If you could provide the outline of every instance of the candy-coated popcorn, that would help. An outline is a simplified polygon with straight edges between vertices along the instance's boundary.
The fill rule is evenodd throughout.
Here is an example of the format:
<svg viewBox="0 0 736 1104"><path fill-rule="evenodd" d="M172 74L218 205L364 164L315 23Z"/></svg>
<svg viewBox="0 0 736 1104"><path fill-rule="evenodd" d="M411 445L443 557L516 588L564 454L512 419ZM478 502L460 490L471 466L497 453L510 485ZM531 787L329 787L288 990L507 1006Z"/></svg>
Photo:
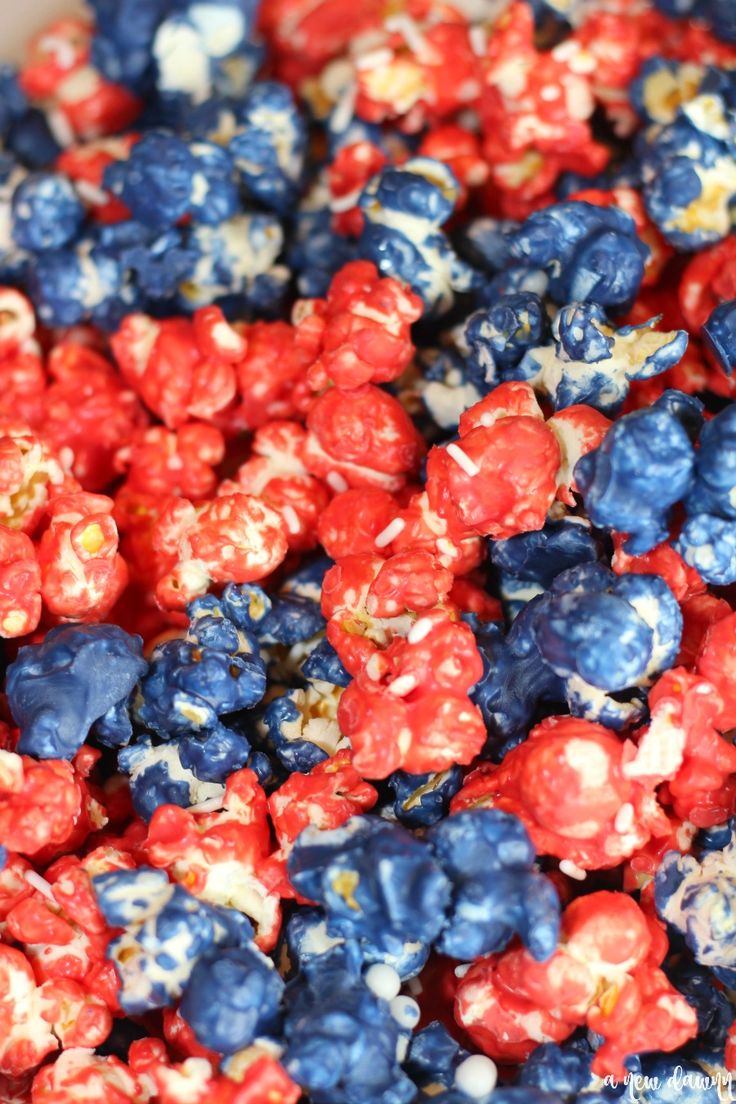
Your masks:
<svg viewBox="0 0 736 1104"><path fill-rule="evenodd" d="M538 1042L561 1042L581 1023L604 1038L591 1065L595 1073L624 1077L623 1059L644 1049L673 1050L698 1033L695 1012L669 982L659 967L668 945L663 931L630 897L622 893L596 892L573 902L562 914L561 945L550 960L536 964L527 951L517 948L473 964L459 984L456 1001L456 1018L475 1041L496 1058L517 1059L527 1056Z"/></svg>
<svg viewBox="0 0 736 1104"><path fill-rule="evenodd" d="M42 762L2 750L2 838L10 849L33 857L40 852L55 854L71 848L87 836L92 828L102 828L106 819L103 808L90 792L82 775L67 760L51 759Z"/></svg>
<svg viewBox="0 0 736 1104"><path fill-rule="evenodd" d="M113 1055L98 1056L83 1048L69 1048L53 1064L40 1070L33 1081L33 1100L41 1104L69 1104L83 1094L92 1099L106 1100L111 1104L147 1104L151 1095L127 1066Z"/></svg>
<svg viewBox="0 0 736 1104"><path fill-rule="evenodd" d="M14 418L2 417L0 421L0 457L2 461L2 473L0 477L0 521L3 526L32 534L38 527L48 502L64 490L74 491L78 488L68 474L68 467L31 428Z"/></svg>
<svg viewBox="0 0 736 1104"><path fill-rule="evenodd" d="M42 609L41 586L41 573L32 541L25 533L17 532L3 526L0 529L0 636L7 639L25 635L34 631L39 623Z"/></svg>

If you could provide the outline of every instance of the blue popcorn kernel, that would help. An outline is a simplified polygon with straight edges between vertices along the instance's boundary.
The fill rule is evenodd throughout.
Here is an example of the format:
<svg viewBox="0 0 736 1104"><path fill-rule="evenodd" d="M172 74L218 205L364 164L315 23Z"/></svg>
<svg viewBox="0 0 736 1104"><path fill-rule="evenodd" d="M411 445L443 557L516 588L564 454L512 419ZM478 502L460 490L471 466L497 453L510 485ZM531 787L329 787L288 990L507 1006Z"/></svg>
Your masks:
<svg viewBox="0 0 736 1104"><path fill-rule="evenodd" d="M271 608L259 624L258 633L259 639L264 645L279 644L290 646L308 641L324 630L326 623L318 602L309 597L294 593L273 596Z"/></svg>
<svg viewBox="0 0 736 1104"><path fill-rule="evenodd" d="M668 976L673 985L684 995L687 1001L696 1011L698 1019L698 1044L716 1050L723 1049L734 1016L733 1008L725 992L715 986L713 977L709 971L686 959L681 958L673 964L665 967Z"/></svg>
<svg viewBox="0 0 736 1104"><path fill-rule="evenodd" d="M336 234L333 229L333 213L329 206L329 196L325 186L318 183L308 194L297 211L292 232L289 238L286 250L286 262L296 277L297 291L301 298L321 298L326 296L334 274L346 264L357 258L357 248L354 241L344 236Z"/></svg>
<svg viewBox="0 0 736 1104"><path fill-rule="evenodd" d="M443 313L453 305L455 292L469 291L480 283L480 276L456 254L447 236L441 228L453 211L459 195L459 184L449 167L430 158L416 157L407 161L399 168L388 167L371 179L360 196L359 205L364 215L364 227L359 243L359 255L374 262L383 275L400 279L424 300L427 310L432 313ZM405 230L401 225L402 215L405 219Z"/></svg>
<svg viewBox="0 0 736 1104"><path fill-rule="evenodd" d="M287 214L295 203L300 191L306 146L306 128L289 87L276 81L260 81L252 88L238 113L239 121L238 133L231 140L228 147L239 175L241 185L248 197L281 214Z"/></svg>
<svg viewBox="0 0 736 1104"><path fill-rule="evenodd" d="M695 855L668 851L655 874L655 902L659 915L682 936L697 962L710 969L717 978L730 988L736 985L736 867L734 860L736 844L733 836L724 849L705 851L699 859Z"/></svg>
<svg viewBox="0 0 736 1104"><path fill-rule="evenodd" d="M510 242L510 236L519 228L519 223L512 220L501 220L485 216L474 219L458 229L456 240L459 251L474 267L489 273L496 273L505 270L513 263Z"/></svg>
<svg viewBox="0 0 736 1104"><path fill-rule="evenodd" d="M145 297L155 300L166 299L175 295L180 284L193 274L198 258L196 250L189 248L183 233L175 228L161 233L148 231L139 242L123 248L115 255Z"/></svg>
<svg viewBox="0 0 736 1104"><path fill-rule="evenodd" d="M227 949L199 960L193 968L179 1007L180 1014L193 1030L196 1037L202 1045L227 1055L249 1046L257 1037L277 1032L280 1022L280 1006L284 985L272 962L253 945Z"/></svg>
<svg viewBox="0 0 736 1104"><path fill-rule="evenodd" d="M736 16L730 0L654 0L655 7L666 15L675 18L693 18L709 24L714 34L725 42L736 43Z"/></svg>
<svg viewBox="0 0 736 1104"><path fill-rule="evenodd" d="M654 56L645 60L639 72L630 85L629 96L631 104L645 123L669 124L675 121L679 108L699 91L705 72L704 67L693 62L681 62L660 56Z"/></svg>
<svg viewBox="0 0 736 1104"><path fill-rule="evenodd" d="M153 229L164 230L171 228L190 212L194 177L197 170L197 161L186 142L175 135L161 130L148 130L132 148L126 160L113 163L104 170L104 185L122 200L130 210L134 219Z"/></svg>
<svg viewBox="0 0 736 1104"><path fill-rule="evenodd" d="M702 335L704 343L725 373L730 377L736 367L736 300L729 300L718 305L712 312L702 328Z"/></svg>
<svg viewBox="0 0 736 1104"><path fill-rule="evenodd" d="M533 213L510 237L510 252L515 261L546 270L550 277L549 294L559 305L575 300L582 302L593 301L614 311L628 309L638 293L650 250L637 238L635 225L631 217L616 207L602 208L580 201L566 201Z"/></svg>
<svg viewBox="0 0 736 1104"><path fill-rule="evenodd" d="M410 774L404 771L395 771L387 780L394 795L393 812L398 820L409 827L424 827L434 824L447 815L450 801L462 786L463 774L461 768L454 766L442 772L419 774Z"/></svg>
<svg viewBox="0 0 736 1104"><path fill-rule="evenodd" d="M77 237L85 217L85 210L71 181L63 174L38 172L27 175L14 191L11 205L12 235L14 241L19 248L35 251L56 250L65 246Z"/></svg>
<svg viewBox="0 0 736 1104"><path fill-rule="evenodd" d="M42 759L53 758L71 759L86 740L95 722L102 720L108 731L125 732L129 723L117 709L125 711L132 691L147 668L142 652L142 638L128 634L116 625L92 624L60 626L50 630L41 644L21 646L15 661L8 667L6 691L11 712L20 730L17 752Z"/></svg>
<svg viewBox="0 0 736 1104"><path fill-rule="evenodd" d="M421 350L418 357L421 377L417 382L420 398L435 426L427 426L427 432L433 432L435 428L446 431L457 431L460 417L463 413L491 391L496 381L495 367L488 357L484 366L470 357L465 357L458 349L449 348Z"/></svg>
<svg viewBox="0 0 736 1104"><path fill-rule="evenodd" d="M89 5L95 13L95 33L92 41L91 61L109 80L122 84L136 92L148 92L152 77L152 67L151 48L156 29L169 8L170 0L89 0Z"/></svg>
<svg viewBox="0 0 736 1104"><path fill-rule="evenodd" d="M185 809L201 801L224 795L224 785L200 781L192 769L184 768L179 743L167 743L155 746L150 735L144 735L118 753L119 770L128 775L133 806L136 812L147 823L157 808L164 804L175 804Z"/></svg>
<svg viewBox="0 0 736 1104"><path fill-rule="evenodd" d="M717 585L728 585L736 581L736 520L727 520L704 513L694 515L688 518L673 545L688 565L695 568L706 583Z"/></svg>
<svg viewBox="0 0 736 1104"><path fill-rule="evenodd" d="M437 950L451 957L466 960L503 950L518 933L535 958L546 961L557 947L560 922L560 902L552 883L533 869L535 852L524 827L516 817L493 809L477 809L446 818L429 829L427 840L440 866L451 881L453 892L446 925L436 942Z"/></svg>
<svg viewBox="0 0 736 1104"><path fill-rule="evenodd" d="M548 316L541 297L531 292L520 292L515 294L500 295L493 303L471 315L464 326L464 336L470 350L471 359L484 373L486 379L495 366L503 376L522 359L526 351L544 342L549 328Z"/></svg>
<svg viewBox="0 0 736 1104"><path fill-rule="evenodd" d="M575 466L574 476L589 518L594 526L629 534L624 549L633 554L646 552L669 536L668 525L671 507L686 495L692 486L695 466L695 453L685 428L662 404L656 403L651 407L626 414L612 425L600 446L582 457Z"/></svg>
<svg viewBox="0 0 736 1104"><path fill-rule="evenodd" d="M207 782L225 783L232 773L248 765L251 753L250 743L242 733L218 724L212 729L200 734L181 737L178 742L179 758L183 768L193 773L197 779Z"/></svg>
<svg viewBox="0 0 736 1104"><path fill-rule="evenodd" d="M0 67L0 137L6 138L14 122L24 117L29 107L28 99L19 84L17 68L3 63Z"/></svg>
<svg viewBox="0 0 736 1104"><path fill-rule="evenodd" d="M552 323L553 344L529 349L519 364L508 373L510 378L526 380L540 393L553 401L556 411L582 402L608 414L614 413L627 397L630 381L649 379L671 368L681 360L687 347L688 337L686 331L657 332L654 328L660 318L653 318L643 324L626 326L618 330L611 325L601 307L592 303L574 303L562 308Z"/></svg>
<svg viewBox="0 0 736 1104"><path fill-rule="evenodd" d="M345 669L337 653L327 639L323 638L311 652L302 665L302 674L307 679L328 682L343 688L347 687L351 681L351 677Z"/></svg>
<svg viewBox="0 0 736 1104"><path fill-rule="evenodd" d="M40 321L48 327L65 327L91 321L107 331L116 329L124 316L139 304L136 290L126 282L126 273L119 260L111 256L92 239L85 239L74 247L44 252L36 256L28 269L27 290Z"/></svg>
<svg viewBox="0 0 736 1104"><path fill-rule="evenodd" d="M545 1043L537 1047L524 1062L519 1071L518 1084L568 1096L584 1092L591 1082L591 1065L594 1053L584 1039L562 1046L552 1043Z"/></svg>
<svg viewBox="0 0 736 1104"><path fill-rule="evenodd" d="M313 980L300 979L287 986L284 1031L286 1049L282 1062L288 1073L308 1094L313 1104L407 1104L415 1098L416 1088L399 1065L407 1040L407 1031L394 1015L391 1003L377 996L365 985L345 976L342 983L330 973L324 986L316 976Z"/></svg>
<svg viewBox="0 0 736 1104"><path fill-rule="evenodd" d="M280 762L291 772L308 773L313 767L335 753L345 742L336 719L342 688L329 683L311 682L303 689L295 688L273 698L265 708L259 727L267 737Z"/></svg>
<svg viewBox="0 0 736 1104"><path fill-rule="evenodd" d="M5 142L6 147L26 166L32 170L39 170L52 166L61 152L61 147L54 136L45 113L37 108L32 108L10 123Z"/></svg>
<svg viewBox="0 0 736 1104"><path fill-rule="evenodd" d="M320 909L298 909L287 921L285 936L289 961L295 973L304 974L316 984L325 984L326 975L333 972L338 979L347 977L350 984L359 982L364 962L363 950L357 940L328 934L326 918Z"/></svg>
<svg viewBox="0 0 736 1104"><path fill-rule="evenodd" d="M279 306L290 277L289 269L275 263L282 249L284 238L282 226L274 216L266 213L240 213L217 225L192 224L187 244L197 252L199 259L193 275L180 286L177 302L180 310L190 312L198 307L221 301L225 310L229 301L240 311L250 310L271 313Z"/></svg>
<svg viewBox="0 0 736 1104"><path fill-rule="evenodd" d="M323 906L328 916L328 932L358 939L364 938L388 953L401 954L407 941L432 942L440 932L450 895L450 883L425 845L404 829L376 818L358 816L350 819L343 827L328 832L307 828L297 840L288 862L289 877L298 892Z"/></svg>
<svg viewBox="0 0 736 1104"><path fill-rule="evenodd" d="M729 1076L723 1065L723 1056L706 1051L692 1056L681 1053L642 1055L640 1087L627 1097L642 1104L721 1104L728 1099L729 1087ZM587 1097L583 1096L580 1104L587 1102Z"/></svg>
<svg viewBox="0 0 736 1104"><path fill-rule="evenodd" d="M688 514L711 514L736 521L736 502L733 495L733 488L736 483L736 406L728 406L703 425L695 458L695 478L686 503Z"/></svg>
<svg viewBox="0 0 736 1104"><path fill-rule="evenodd" d="M581 518L567 517L556 521L548 521L542 530L525 533L503 540L489 542L489 557L499 576L499 590L507 613L512 621L527 603L550 587L555 577L569 568L599 559L598 546L590 531L590 526Z"/></svg>

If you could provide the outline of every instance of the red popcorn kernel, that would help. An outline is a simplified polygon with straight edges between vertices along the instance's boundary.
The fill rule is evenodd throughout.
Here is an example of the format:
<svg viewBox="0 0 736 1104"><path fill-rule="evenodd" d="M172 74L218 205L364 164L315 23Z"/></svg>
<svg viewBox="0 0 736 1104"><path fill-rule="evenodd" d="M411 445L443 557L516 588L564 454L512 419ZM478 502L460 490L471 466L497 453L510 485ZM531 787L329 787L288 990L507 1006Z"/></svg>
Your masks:
<svg viewBox="0 0 736 1104"><path fill-rule="evenodd" d="M19 82L24 92L31 98L45 99L55 94L61 82L71 73L85 65L88 60L92 29L90 21L81 17L68 17L51 23L30 41L27 58L19 73Z"/></svg>
<svg viewBox="0 0 736 1104"><path fill-rule="evenodd" d="M213 426L200 422L190 422L173 432L159 426L146 428L134 435L115 455L116 469L126 473L125 491L155 496L176 495L197 501L209 497L216 490L217 475L214 469L223 460L225 453L225 441L220 431Z"/></svg>
<svg viewBox="0 0 736 1104"><path fill-rule="evenodd" d="M679 304L688 328L696 335L713 311L721 302L736 298L736 235L732 234L714 246L695 255L688 263L682 276L679 288Z"/></svg>
<svg viewBox="0 0 736 1104"><path fill-rule="evenodd" d="M102 356L85 346L64 341L52 349L48 359L48 368L52 381L44 396L43 415L38 426L45 441L60 454L62 449L71 449L73 455L72 472L86 490L99 491L106 487L116 475L114 455L148 420L134 392L123 385L114 369Z"/></svg>
<svg viewBox="0 0 736 1104"><path fill-rule="evenodd" d="M18 291L9 287L0 287L0 361L26 346L35 333L36 323L33 307L28 299Z"/></svg>
<svg viewBox="0 0 736 1104"><path fill-rule="evenodd" d="M130 218L130 212L120 199L104 189L103 182L105 168L114 162L126 160L132 147L140 139L138 134L127 134L95 140L62 151L56 162L56 168L73 181L77 192L95 221L105 224L112 224Z"/></svg>
<svg viewBox="0 0 736 1104"><path fill-rule="evenodd" d="M96 935L106 933L107 926L97 904L97 898L92 888L91 877L114 870L135 869L136 864L131 854L110 845L101 845L82 858L72 855L65 855L56 860L46 871L45 877L51 887L54 899L67 916L85 932Z"/></svg>
<svg viewBox="0 0 736 1104"><path fill-rule="evenodd" d="M288 549L284 522L280 514L255 497L238 493L219 497L198 510L186 499L172 500L159 519L154 536L154 548L162 552L174 551L178 558L171 572L159 581L156 592L159 603L166 609L182 608L193 598L206 592L211 582L217 583L258 581L268 575L283 561Z"/></svg>
<svg viewBox="0 0 736 1104"><path fill-rule="evenodd" d="M92 827L99 828L105 824L104 813L99 804L90 794L85 783L72 763L62 760L39 761L7 751L0 751L0 835L9 850L33 856L43 853L51 856L65 850L71 850L86 837Z"/></svg>
<svg viewBox="0 0 736 1104"><path fill-rule="evenodd" d="M722 699L722 707L716 719L718 729L724 732L736 726L736 614L730 614L712 622L706 630L695 661L697 672L712 684Z"/></svg>
<svg viewBox="0 0 736 1104"><path fill-rule="evenodd" d="M219 495L241 491L259 497L282 517L289 545L292 550L304 551L314 547L317 542L316 530L317 522L329 501L330 493L322 482L309 474L302 461L307 433L299 423L286 421L273 421L257 430L252 443L253 457L238 468L236 479L224 481L217 490Z"/></svg>
<svg viewBox="0 0 736 1104"><path fill-rule="evenodd" d="M357 205L361 192L370 179L380 171L388 161L386 155L379 147L366 140L344 146L339 149L327 170L327 181L331 196L330 207L334 214L332 222L335 232L358 237L362 231L364 221L362 212Z"/></svg>
<svg viewBox="0 0 736 1104"><path fill-rule="evenodd" d="M149 861L155 866L165 868L175 881L181 882L190 892L208 902L240 910L252 919L256 927L256 940L263 950L271 950L276 943L281 923L281 911L278 884L281 879L280 867L270 858L270 834L265 796L252 771L245 769L231 774L227 784L223 812L196 813L171 805L160 806L154 813L143 847Z"/></svg>
<svg viewBox="0 0 736 1104"><path fill-rule="evenodd" d="M547 426L529 384L510 383L502 385L460 417L460 442L431 449L427 464L427 492L430 506L440 514L480 534L502 539L521 533L542 528L557 490L561 453L555 436Z"/></svg>
<svg viewBox="0 0 736 1104"><path fill-rule="evenodd" d="M307 378L311 387L319 391L331 382L343 389L357 388L366 383L385 383L398 377L410 363L414 351L409 328L423 313L423 302L394 278L380 276L375 266L370 261L355 261L344 266L333 278L326 300L312 303L312 314L303 314L308 304L297 304L295 310L300 331L309 330L309 341L319 349L318 359L310 366Z"/></svg>
<svg viewBox="0 0 736 1104"><path fill-rule="evenodd" d="M662 676L649 693L651 719L640 740L636 758L627 768L629 776L642 779L648 773L656 782L667 780L666 790L660 792L660 800L672 805L677 816L701 827L709 827L726 821L736 806L736 782L732 777L736 769L736 747L722 737L715 726L722 711L722 698L709 682L681 668L674 668Z"/></svg>
<svg viewBox="0 0 736 1104"><path fill-rule="evenodd" d="M106 81L97 70L90 66L82 66L60 82L55 91L55 99L74 135L82 139L94 139L126 129L136 120L142 109L142 102L123 86Z"/></svg>
<svg viewBox="0 0 736 1104"><path fill-rule="evenodd" d="M0 417L0 523L10 528L32 533L40 521L49 498L63 489L74 491L78 486L67 474L66 468L39 437L25 424L10 417Z"/></svg>
<svg viewBox="0 0 736 1104"><path fill-rule="evenodd" d="M38 555L42 581L41 591L45 605L50 613L65 620L85 621L103 619L115 603L127 583L128 575L126 564L118 552L118 531L112 516L113 502L108 496L81 493L58 496L49 509L49 527L44 533L39 544Z"/></svg>
<svg viewBox="0 0 736 1104"><path fill-rule="evenodd" d="M224 416L235 429L255 429L273 418L289 418L306 410L311 394L306 382L306 370L316 354L312 348L301 348L298 329L283 321L269 322L257 321L243 330L247 341L247 355L235 365L239 405Z"/></svg>
<svg viewBox="0 0 736 1104"><path fill-rule="evenodd" d="M346 490L350 487L377 486L392 492L400 489L417 469L425 450L424 441L404 409L394 397L369 383L348 392L333 387L316 399L309 412L307 420L308 436L305 449L304 461L310 472L324 479L334 491Z"/></svg>
<svg viewBox="0 0 736 1104"><path fill-rule="evenodd" d="M397 514L397 522L393 525L391 547L394 552L398 553L406 549L424 550L431 553L439 563L457 575L465 574L481 564L484 556L483 539L474 535L454 535L455 526L432 509L426 491L412 496L406 507ZM397 531L398 521L402 522L401 530Z"/></svg>
<svg viewBox="0 0 736 1104"><path fill-rule="evenodd" d="M374 806L378 795L373 786L363 780L353 765L350 750L344 749L312 768L308 774L292 773L268 799L268 808L282 856L287 856L295 839L303 829L311 825L324 830L339 827L351 817L367 811Z"/></svg>
<svg viewBox="0 0 736 1104"><path fill-rule="evenodd" d="M46 376L40 356L34 351L12 350L0 360L0 413L6 416L20 419L30 426L39 426L43 420L46 380Z"/></svg>
<svg viewBox="0 0 736 1104"><path fill-rule="evenodd" d="M669 823L655 796L655 785L665 776L649 777L634 756L634 749L602 726L576 718L552 717L533 728L526 742L508 752L499 766L481 766L471 774L450 807L454 812L484 804L515 814L524 823L538 852L553 855L584 870L614 867L654 836L668 832Z"/></svg>
<svg viewBox="0 0 736 1104"><path fill-rule="evenodd" d="M29 537L0 525L0 637L7 639L22 636L35 630L39 622L42 608L41 589L41 571L37 561L34 547Z"/></svg>
<svg viewBox="0 0 736 1104"><path fill-rule="evenodd" d="M261 12L261 26L268 37L275 56L277 71L283 79L290 83L296 83L308 75L319 72L327 61L344 52L353 38L370 29L380 27L384 16L385 6L383 0L364 0L356 8L349 21L345 21L345 10L341 0L324 0L317 4L310 0L272 0Z"/></svg>
<svg viewBox="0 0 736 1104"><path fill-rule="evenodd" d="M32 1096L33 1104L74 1104L79 1100L99 1101L108 1104L147 1104L152 1095L125 1064L113 1056L98 1056L82 1048L67 1050L57 1058L55 1062L41 1069L34 1078Z"/></svg>
<svg viewBox="0 0 736 1104"><path fill-rule="evenodd" d="M396 529L394 523L399 511L397 500L387 491L377 488L361 488L347 490L334 496L317 519L317 536L327 555L336 560L352 554L370 554L381 550L391 543L389 539L385 544L384 539Z"/></svg>
<svg viewBox="0 0 736 1104"><path fill-rule="evenodd" d="M548 419L547 426L553 433L559 446L561 457L560 467L557 474L557 499L567 506L575 506L574 494L577 490L573 474L575 466L580 458L600 445L612 423L609 419L593 408L583 405L575 404L557 413Z"/></svg>
<svg viewBox="0 0 736 1104"><path fill-rule="evenodd" d="M495 1058L522 1061L542 1041L562 1042L577 1026L585 1026L603 1036L604 1041L593 1059L593 1073L624 1077L623 1060L629 1055L649 1050L672 1051L697 1034L697 1016L658 967L669 947L661 925L625 893L599 892L575 900L563 911L560 946L549 961L540 964L522 947L515 947L501 955L476 961L458 984L455 1019L484 1051Z"/></svg>
<svg viewBox="0 0 736 1104"><path fill-rule="evenodd" d="M126 317L118 331L111 337L111 346L123 376L144 402L168 427L174 429L193 418L208 419L227 407L236 394L236 379L232 364L225 360L204 356L197 344L194 324L186 319L173 318L158 322L143 314L133 314Z"/></svg>
<svg viewBox="0 0 736 1104"><path fill-rule="evenodd" d="M468 190L486 184L490 169L481 152L481 146L478 136L468 129L453 123L449 123L432 128L423 138L417 151L418 156L428 157L442 161L451 168L460 186L460 194L456 208L462 208L467 200Z"/></svg>
<svg viewBox="0 0 736 1104"><path fill-rule="evenodd" d="M694 665L706 633L708 629L713 623L729 616L732 611L726 600L707 593L696 595L681 602L681 609L683 616L683 632L680 652L678 656L678 663L690 667Z"/></svg>
<svg viewBox="0 0 736 1104"><path fill-rule="evenodd" d="M47 1018L43 1015L44 1009L43 993L37 986L31 967L21 950L0 943L0 1074L17 1076L38 1066L45 1057L58 1049L58 1041Z"/></svg>

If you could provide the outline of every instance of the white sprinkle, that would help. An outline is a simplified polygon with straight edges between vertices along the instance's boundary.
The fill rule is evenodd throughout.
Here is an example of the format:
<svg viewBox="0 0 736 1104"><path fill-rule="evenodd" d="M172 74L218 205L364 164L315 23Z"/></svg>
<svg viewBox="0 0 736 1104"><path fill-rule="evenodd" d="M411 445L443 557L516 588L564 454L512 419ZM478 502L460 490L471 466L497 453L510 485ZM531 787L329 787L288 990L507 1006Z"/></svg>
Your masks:
<svg viewBox="0 0 736 1104"><path fill-rule="evenodd" d="M188 807L187 811L191 813L204 813L221 811L223 807L223 800L222 796L214 796L192 805Z"/></svg>
<svg viewBox="0 0 736 1104"><path fill-rule="evenodd" d="M496 1086L498 1073L495 1063L489 1058L484 1055L477 1054L470 1056L460 1063L455 1071L454 1085L456 1089L473 1099L479 1100L490 1095Z"/></svg>
<svg viewBox="0 0 736 1104"><path fill-rule="evenodd" d="M431 618L424 617L417 620L409 631L407 639L410 644L417 644L424 640L428 634L432 631L435 623Z"/></svg>
<svg viewBox="0 0 736 1104"><path fill-rule="evenodd" d="M376 548L382 548L389 544L403 531L406 526L406 522L401 518L396 517L378 534L374 541Z"/></svg>
<svg viewBox="0 0 736 1104"><path fill-rule="evenodd" d="M394 679L387 687L388 692L398 697L404 697L413 691L418 686L418 681L415 676L407 674Z"/></svg>
<svg viewBox="0 0 736 1104"><path fill-rule="evenodd" d="M75 182L76 190L81 199L94 206L100 206L104 205L109 201L110 197L104 190L85 180L79 180Z"/></svg>
<svg viewBox="0 0 736 1104"><path fill-rule="evenodd" d="M468 476L474 477L480 473L480 469L470 457L455 443L451 443L447 447L448 454Z"/></svg>
<svg viewBox="0 0 736 1104"><path fill-rule="evenodd" d="M35 889L51 901L56 902L52 887L49 882L33 870L24 871L24 879Z"/></svg>
<svg viewBox="0 0 736 1104"><path fill-rule="evenodd" d="M487 50L487 35L484 27L476 24L470 27L469 32L469 39L472 51L477 57L485 57Z"/></svg>
<svg viewBox="0 0 736 1104"><path fill-rule="evenodd" d="M376 996L387 1001L392 1001L400 993L401 981L398 973L391 965L376 963L369 968L364 977L365 984Z"/></svg>
<svg viewBox="0 0 736 1104"><path fill-rule="evenodd" d="M417 24L412 17L404 13L400 13L385 20L384 26L389 33L398 33L403 37L406 44L413 53L420 54L426 50L426 41Z"/></svg>
<svg viewBox="0 0 736 1104"><path fill-rule="evenodd" d="M358 188L345 195L330 198L330 210L336 214L339 214L352 209L357 205L362 189Z"/></svg>
<svg viewBox="0 0 736 1104"><path fill-rule="evenodd" d="M466 964L462 964L458 966L454 969L454 975L458 978L462 979L466 975L470 968L472 964L468 963Z"/></svg>
<svg viewBox="0 0 736 1104"><path fill-rule="evenodd" d="M375 68L381 68L385 66L390 65L394 58L394 53L389 47L382 47L370 51L357 58L354 63L357 71Z"/></svg>
<svg viewBox="0 0 736 1104"><path fill-rule="evenodd" d="M77 56L76 51L72 43L60 35L49 34L42 37L37 45L43 53L51 54L56 65L62 69L69 69L73 66Z"/></svg>
<svg viewBox="0 0 736 1104"><path fill-rule="evenodd" d="M339 134L347 130L352 120L357 96L357 85L353 82L344 91L337 102L330 117L329 124L330 128L334 133Z"/></svg>
<svg viewBox="0 0 736 1104"><path fill-rule="evenodd" d="M616 815L614 821L615 832L623 834L627 832L632 826L634 821L634 808L632 804L627 802L621 806Z"/></svg>
<svg viewBox="0 0 736 1104"><path fill-rule="evenodd" d="M46 113L46 120L53 137L59 146L66 149L75 143L75 133L66 115L59 108Z"/></svg>
<svg viewBox="0 0 736 1104"><path fill-rule="evenodd" d="M293 534L299 533L301 528L299 518L294 508L290 505L281 506L281 514L286 524L288 531Z"/></svg>
<svg viewBox="0 0 736 1104"><path fill-rule="evenodd" d="M392 1016L401 1027L410 1028L415 1026L420 1017L420 1011L418 1003L412 998L408 996L396 996L390 1001L391 1012Z"/></svg>
<svg viewBox="0 0 736 1104"><path fill-rule="evenodd" d="M559 868L562 873L578 881L584 881L587 877L587 872L579 867L571 861L566 859L562 859L559 864Z"/></svg>
<svg viewBox="0 0 736 1104"><path fill-rule="evenodd" d="M342 493L348 490L349 485L342 475L336 471L330 471L326 477L326 481L332 490L338 493Z"/></svg>

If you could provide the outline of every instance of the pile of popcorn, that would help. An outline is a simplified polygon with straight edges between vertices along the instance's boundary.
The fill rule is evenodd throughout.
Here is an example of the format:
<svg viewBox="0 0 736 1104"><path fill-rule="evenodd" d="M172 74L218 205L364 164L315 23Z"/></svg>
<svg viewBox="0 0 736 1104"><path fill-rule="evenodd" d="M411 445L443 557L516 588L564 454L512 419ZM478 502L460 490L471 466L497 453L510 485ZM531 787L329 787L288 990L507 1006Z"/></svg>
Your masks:
<svg viewBox="0 0 736 1104"><path fill-rule="evenodd" d="M0 614L4 687L0 702L0 1100L5 1104L418 1104L719 1104L736 1074L736 7L731 0L253 0L89 0L86 14L60 19L33 38L18 65L0 67Z"/></svg>

